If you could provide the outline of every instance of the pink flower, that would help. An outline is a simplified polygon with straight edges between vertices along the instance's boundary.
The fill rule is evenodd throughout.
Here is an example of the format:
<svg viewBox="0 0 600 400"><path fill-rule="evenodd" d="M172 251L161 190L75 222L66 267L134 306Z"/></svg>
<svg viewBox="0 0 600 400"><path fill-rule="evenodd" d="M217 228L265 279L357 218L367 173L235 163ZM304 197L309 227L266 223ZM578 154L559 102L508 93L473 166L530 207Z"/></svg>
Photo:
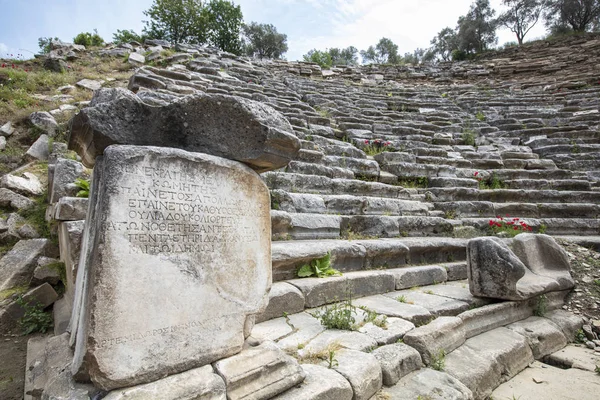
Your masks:
<svg viewBox="0 0 600 400"><path fill-rule="evenodd" d="M369 144L369 140L365 140L365 144Z"/></svg>

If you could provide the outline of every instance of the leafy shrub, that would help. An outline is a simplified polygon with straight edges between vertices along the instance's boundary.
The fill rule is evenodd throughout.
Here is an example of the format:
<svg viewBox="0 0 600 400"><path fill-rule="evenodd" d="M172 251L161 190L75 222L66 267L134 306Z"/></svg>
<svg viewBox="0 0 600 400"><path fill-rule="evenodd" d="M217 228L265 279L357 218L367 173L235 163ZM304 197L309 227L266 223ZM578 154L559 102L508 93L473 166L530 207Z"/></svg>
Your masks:
<svg viewBox="0 0 600 400"><path fill-rule="evenodd" d="M89 197L90 183L90 181L85 179L77 178L74 183L80 189L76 195L78 197L82 197L86 198Z"/></svg>
<svg viewBox="0 0 600 400"><path fill-rule="evenodd" d="M52 325L53 321L51 313L44 311L42 305L39 303L33 304L29 304L24 300L22 296L19 296L16 301L25 311L23 317L19 320L19 324L23 332L23 335L26 335L37 332L46 333Z"/></svg>
<svg viewBox="0 0 600 400"><path fill-rule="evenodd" d="M461 138L463 142L464 145L475 146L475 137L473 133L469 132L464 132L461 136Z"/></svg>
<svg viewBox="0 0 600 400"><path fill-rule="evenodd" d="M341 275L341 272L332 268L330 264L331 258L331 254L327 253L324 257L317 259L312 260L309 264L305 264L301 266L297 273L297 277L306 277L315 276L321 278L336 275Z"/></svg>
<svg viewBox="0 0 600 400"><path fill-rule="evenodd" d="M78 34L73 40L74 44L82 45L86 47L94 46L95 47L104 45L104 40L99 36L97 31L98 30L94 29L93 34L88 32L83 32Z"/></svg>
<svg viewBox="0 0 600 400"><path fill-rule="evenodd" d="M356 307L352 304L350 299L348 300L325 307L322 311L317 314L317 317L320 321L322 325L329 329L354 330L355 328L356 318L352 315L356 315Z"/></svg>
<svg viewBox="0 0 600 400"><path fill-rule="evenodd" d="M445 367L445 361L446 353L444 349L440 349L436 354L432 354L431 356L430 365L431 368L438 371L443 371Z"/></svg>
<svg viewBox="0 0 600 400"><path fill-rule="evenodd" d="M143 43L145 39L145 35L138 35L135 31L131 30L120 30L118 29L116 33L113 34L113 44L123 44L132 42L136 42Z"/></svg>

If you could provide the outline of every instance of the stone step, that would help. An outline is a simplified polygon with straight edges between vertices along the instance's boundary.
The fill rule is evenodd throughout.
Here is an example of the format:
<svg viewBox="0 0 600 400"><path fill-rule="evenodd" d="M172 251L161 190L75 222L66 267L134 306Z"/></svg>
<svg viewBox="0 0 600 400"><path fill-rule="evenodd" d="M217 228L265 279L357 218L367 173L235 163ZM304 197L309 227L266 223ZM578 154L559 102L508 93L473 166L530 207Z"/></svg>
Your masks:
<svg viewBox="0 0 600 400"><path fill-rule="evenodd" d="M454 202L438 202L434 203L435 209L443 211L446 218L485 217L493 218L497 216L504 216L508 214L513 217L526 218L597 218L600 214L600 205L591 203L500 203L473 201L456 201Z"/></svg>
<svg viewBox="0 0 600 400"><path fill-rule="evenodd" d="M294 173L308 175L316 175L323 176L334 179L338 178L343 179L354 179L355 175L351 170L337 167L331 167L319 164L302 162L303 161L291 161L286 168L285 171L289 173Z"/></svg>
<svg viewBox="0 0 600 400"><path fill-rule="evenodd" d="M586 235L595 236L600 233L600 220L595 218L525 218L522 220L533 229L533 232L538 232L541 230L550 235ZM490 218L462 218L461 223L465 226L470 226L484 232L489 228Z"/></svg>
<svg viewBox="0 0 600 400"><path fill-rule="evenodd" d="M517 202L528 203L587 203L600 204L600 197L595 191L578 191L536 190L501 189L491 190L483 190L468 188L429 188L419 190L424 193L429 192L431 201L437 202L450 201L488 201L496 203L501 203L508 202L513 203Z"/></svg>
<svg viewBox="0 0 600 400"><path fill-rule="evenodd" d="M400 216L407 215L418 215L423 216L428 215L433 208L432 204L419 201L362 196L344 195L327 195L300 193L291 193L279 189L271 190L272 208L290 213L312 213L336 215L336 214L353 215L396 215Z"/></svg>
<svg viewBox="0 0 600 400"><path fill-rule="evenodd" d="M307 175L295 173L272 172L268 172L261 175L267 186L271 189L280 189L294 193L298 192L314 194L337 195L346 194L350 195L402 199L410 200L414 197L418 198L415 191L398 186L375 182L368 182L359 180L343 179L333 179L325 176L313 175Z"/></svg>
<svg viewBox="0 0 600 400"><path fill-rule="evenodd" d="M379 239L371 240L325 240L277 241L272 243L272 259L273 281L279 281L296 278L298 269L303 265L331 253L331 267L342 272L361 271L379 268L397 268L409 265L455 262L464 261L466 257L466 245L469 240L463 239L427 237L429 238Z"/></svg>

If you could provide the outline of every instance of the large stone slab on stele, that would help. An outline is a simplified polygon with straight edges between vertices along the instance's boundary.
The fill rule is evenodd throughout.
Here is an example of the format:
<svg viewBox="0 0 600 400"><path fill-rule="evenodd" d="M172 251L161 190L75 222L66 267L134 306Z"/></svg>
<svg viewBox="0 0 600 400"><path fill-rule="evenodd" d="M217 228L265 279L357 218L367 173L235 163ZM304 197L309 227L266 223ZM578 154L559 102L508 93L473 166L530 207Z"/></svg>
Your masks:
<svg viewBox="0 0 600 400"><path fill-rule="evenodd" d="M273 170L286 166L296 155L300 148L300 141L295 135L290 124L283 115L271 107L256 101L229 95L200 93L187 96L163 106L148 105L133 93L122 90L113 95L107 94L100 90L96 94L91 106L83 109L72 119L69 147L81 156L83 164L89 167L93 166L97 157L111 144L161 146L184 149L188 151L200 152L242 162L259 172Z"/></svg>
<svg viewBox="0 0 600 400"><path fill-rule="evenodd" d="M94 174L92 191L94 235L92 243L84 244L85 252L93 251L93 256L82 255L82 260L89 260L83 271L84 282L77 282L76 305L78 316L73 373L78 378L89 376L96 386L107 390L150 382L234 355L242 350L246 317L260 312L265 308L271 283L269 192L257 173L240 163L208 155L167 148L116 145L108 147Z"/></svg>

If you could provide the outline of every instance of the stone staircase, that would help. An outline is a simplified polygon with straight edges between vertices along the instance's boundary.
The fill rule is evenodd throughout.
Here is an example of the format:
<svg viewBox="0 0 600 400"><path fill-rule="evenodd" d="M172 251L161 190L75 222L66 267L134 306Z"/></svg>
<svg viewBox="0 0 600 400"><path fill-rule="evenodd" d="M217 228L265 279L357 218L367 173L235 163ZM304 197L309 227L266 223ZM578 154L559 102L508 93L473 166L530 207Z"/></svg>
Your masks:
<svg viewBox="0 0 600 400"><path fill-rule="evenodd" d="M531 230L597 246L600 241L600 93L596 65L600 40L573 41L575 57L562 57L559 44L527 49L526 57L515 51L473 63L444 63L434 66L372 66L335 68L324 72L315 64L252 60L193 46L179 46L176 54L161 62L164 68L145 66L136 71L128 85L148 105L164 105L189 94L227 94L263 102L286 116L301 144L301 151L285 168L261 174L271 194L272 273L273 281L267 309L255 317L248 344L269 341L299 360L306 376L304 382L274 397L278 399L487 399L496 387L512 378L527 366L565 347L582 325L582 319L561 309L568 292L554 292L526 301L503 301L473 297L467 279L466 247L470 238L493 234L490 222L505 218L524 222ZM65 197L52 201L59 228L62 258L71 272L77 265L77 245L87 207L80 199ZM339 276L299 278L298 271L303 265L328 256ZM68 320L60 315L74 295L69 291L55 307L56 335L65 331ZM58 167L78 162L61 160Z"/></svg>
<svg viewBox="0 0 600 400"><path fill-rule="evenodd" d="M588 86L595 74L586 75L584 84L555 83L552 88L543 83L550 75L540 75L538 65L549 73L549 63L534 61L555 54L547 49L524 63L498 61L429 67L384 67L337 68L325 72L313 64L272 61L259 64L202 51L165 70L143 67L131 79L130 86L143 100L156 103L192 92L231 94L261 101L278 110L288 119L303 145L295 160L283 169L261 174L271 193L273 286L267 310L258 316L251 336L259 342L267 339L304 362L305 383L276 397L282 399L328 398L343 399L396 398L486 399L495 387L511 378L532 362L563 348L581 326L581 319L561 310L566 292L557 292L526 302L498 302L471 296L466 280L466 246L468 238L490 234L490 221L502 216L520 219L535 231L596 239L600 234L599 88ZM331 254L331 266L343 275L324 278L298 278L296 273L302 265ZM326 329L318 319L328 310L353 315L353 330ZM562 74L564 79L584 78Z"/></svg>

